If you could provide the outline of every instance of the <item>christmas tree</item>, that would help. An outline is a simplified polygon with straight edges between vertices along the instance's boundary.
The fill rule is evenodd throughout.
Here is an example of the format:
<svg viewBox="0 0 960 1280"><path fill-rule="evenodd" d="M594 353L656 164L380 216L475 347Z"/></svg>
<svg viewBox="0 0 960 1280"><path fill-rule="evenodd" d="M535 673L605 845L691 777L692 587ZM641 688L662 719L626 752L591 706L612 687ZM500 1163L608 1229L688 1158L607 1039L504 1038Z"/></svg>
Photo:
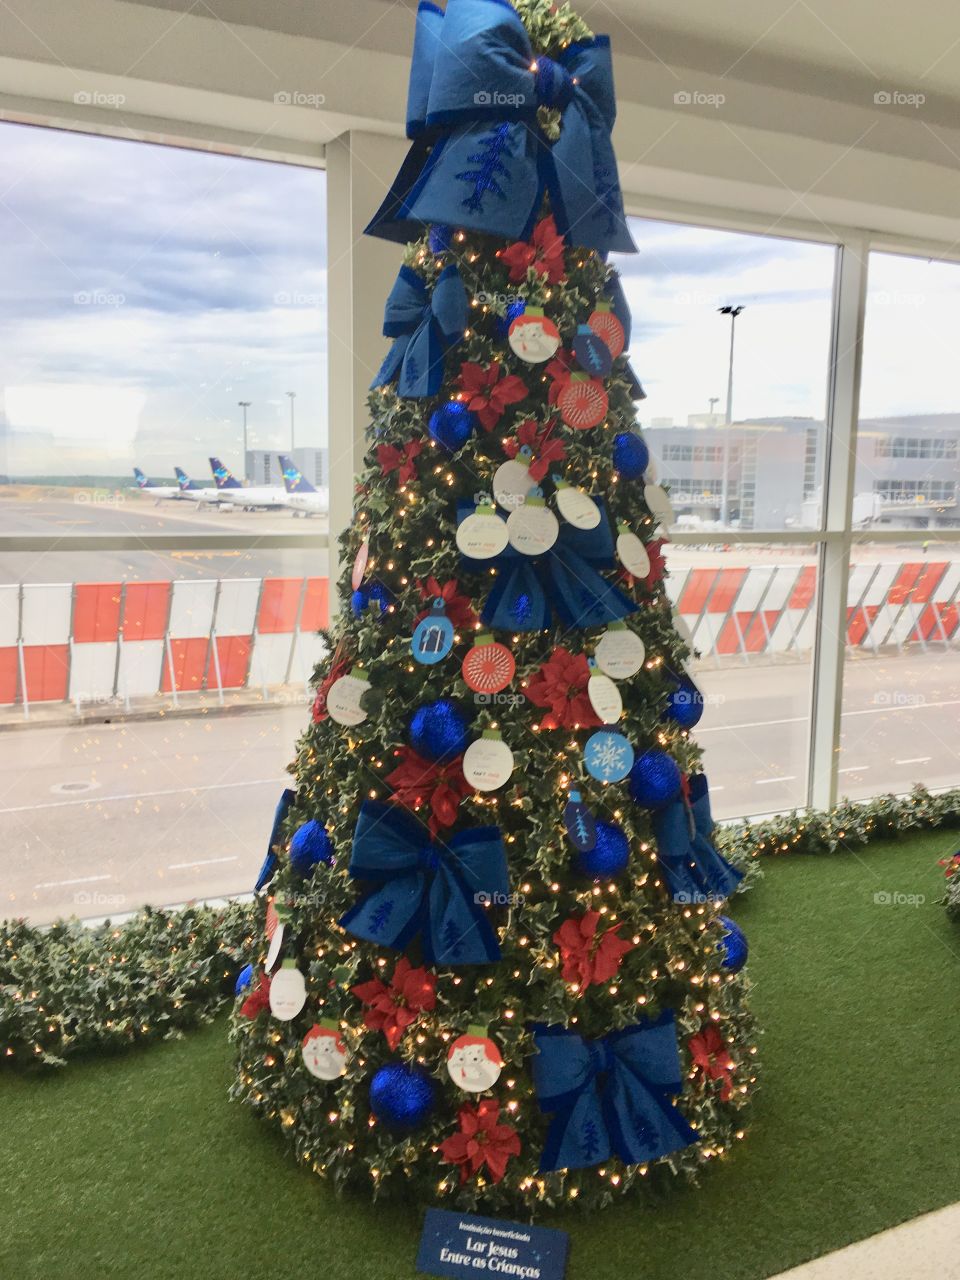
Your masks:
<svg viewBox="0 0 960 1280"><path fill-rule="evenodd" d="M463 1207L522 1210L571 1201L594 1208L635 1189L694 1175L743 1136L743 1112L755 1081L754 1030L745 1001L745 938L720 911L742 875L713 850L707 782L691 732L704 709L664 587L663 545L672 513L637 427L635 402L644 395L627 359L631 320L609 251L632 251L610 139L614 108L609 42L550 0L449 0L445 13L427 2L418 11L408 111L409 157L368 232L408 244L384 314L390 347L371 394L370 441L351 526L341 538L340 610L320 669L312 722L297 746L296 785L281 798L259 884L264 946L238 981L236 1096L282 1128L302 1162L337 1183Z"/></svg>

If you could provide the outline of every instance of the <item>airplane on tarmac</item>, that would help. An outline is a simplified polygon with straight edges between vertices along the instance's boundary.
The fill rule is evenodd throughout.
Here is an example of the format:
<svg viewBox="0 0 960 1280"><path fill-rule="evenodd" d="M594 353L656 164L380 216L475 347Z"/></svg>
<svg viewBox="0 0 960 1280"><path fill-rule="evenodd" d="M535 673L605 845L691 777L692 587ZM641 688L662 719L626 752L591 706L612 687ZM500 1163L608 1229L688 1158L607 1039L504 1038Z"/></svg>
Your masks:
<svg viewBox="0 0 960 1280"><path fill-rule="evenodd" d="M191 481L181 467L174 467L181 490L181 497L201 505L219 505L221 500L221 491L215 487L202 487Z"/></svg>
<svg viewBox="0 0 960 1280"><path fill-rule="evenodd" d="M209 461L218 493L218 500L221 505L233 506L245 510L281 508L286 506L286 490L278 486L244 486L237 480L218 458L210 457Z"/></svg>
<svg viewBox="0 0 960 1280"><path fill-rule="evenodd" d="M137 487L142 492L155 498L158 502L163 499L178 500L193 496L198 490L194 484L179 467L175 468L177 479L177 485L156 485L151 483L139 467L134 466L133 471Z"/></svg>
<svg viewBox="0 0 960 1280"><path fill-rule="evenodd" d="M288 456L278 455L286 492L286 505L290 507L295 515L299 514L306 517L312 514L329 514L329 491L325 489L317 490L304 476Z"/></svg>

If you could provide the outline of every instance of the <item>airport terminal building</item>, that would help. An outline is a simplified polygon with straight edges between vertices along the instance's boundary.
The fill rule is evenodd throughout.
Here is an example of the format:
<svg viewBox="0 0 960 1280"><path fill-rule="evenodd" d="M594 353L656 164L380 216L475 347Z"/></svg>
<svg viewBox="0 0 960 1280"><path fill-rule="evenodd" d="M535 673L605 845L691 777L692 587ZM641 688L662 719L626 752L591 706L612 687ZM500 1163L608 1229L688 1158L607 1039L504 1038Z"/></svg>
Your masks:
<svg viewBox="0 0 960 1280"><path fill-rule="evenodd" d="M825 422L809 418L769 417L724 424L720 415L692 415L685 426L655 417L643 431L663 479L669 483L674 507L682 525L730 524L743 530L819 527L825 436ZM887 525L925 529L956 527L960 522L957 493L960 482L960 412L861 420L859 424L853 519L857 528Z"/></svg>

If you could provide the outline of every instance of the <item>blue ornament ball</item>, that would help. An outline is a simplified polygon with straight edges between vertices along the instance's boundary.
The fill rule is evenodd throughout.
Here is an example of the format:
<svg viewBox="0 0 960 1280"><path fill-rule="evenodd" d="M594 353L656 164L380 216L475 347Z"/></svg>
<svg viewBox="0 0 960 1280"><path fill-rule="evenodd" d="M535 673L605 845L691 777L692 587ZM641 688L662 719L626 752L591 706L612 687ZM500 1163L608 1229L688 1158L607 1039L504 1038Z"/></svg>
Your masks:
<svg viewBox="0 0 960 1280"><path fill-rule="evenodd" d="M309 876L317 864L322 862L330 866L333 862L333 845L324 825L315 820L310 820L299 827L292 837L289 852L291 866L295 873L303 877Z"/></svg>
<svg viewBox="0 0 960 1280"><path fill-rule="evenodd" d="M432 761L452 758L464 752L470 741L469 719L459 704L448 698L441 698L415 709L409 720L408 733L410 744L418 754Z"/></svg>
<svg viewBox="0 0 960 1280"><path fill-rule="evenodd" d="M582 874L597 880L614 878L626 868L629 858L629 842L627 836L619 825L598 820L596 824L596 843L592 850L579 852L575 862L576 870Z"/></svg>
<svg viewBox="0 0 960 1280"><path fill-rule="evenodd" d="M239 997L252 983L253 972L253 968L252 964L247 964L239 973L236 979L235 988L235 996Z"/></svg>
<svg viewBox="0 0 960 1280"><path fill-rule="evenodd" d="M719 916L720 922L724 926L725 933L717 947L724 952L723 967L732 973L738 973L743 967L747 960L749 951L747 939L741 928L731 918L724 916Z"/></svg>
<svg viewBox="0 0 960 1280"><path fill-rule="evenodd" d="M378 603L381 616L392 602L392 594L385 585L377 581L362 584L351 596L351 609L355 617L360 618L366 613L369 605L373 602Z"/></svg>
<svg viewBox="0 0 960 1280"><path fill-rule="evenodd" d="M496 319L495 328L499 337L507 339L510 326L514 320L525 312L526 301L522 299L516 299L508 304L505 315Z"/></svg>
<svg viewBox="0 0 960 1280"><path fill-rule="evenodd" d="M439 255L449 249L453 235L453 228L448 224L438 223L430 225L428 236L428 244L431 253Z"/></svg>
<svg viewBox="0 0 960 1280"><path fill-rule="evenodd" d="M428 425L430 434L435 441L451 452L459 450L471 436L475 423L475 416L461 401L451 400L443 404L432 413Z"/></svg>
<svg viewBox="0 0 960 1280"><path fill-rule="evenodd" d="M698 724L703 714L704 706L703 694L689 677L683 676L678 683L678 687L669 694L664 715L683 729L691 729Z"/></svg>
<svg viewBox="0 0 960 1280"><path fill-rule="evenodd" d="M678 765L670 755L661 750L652 749L643 753L636 759L630 774L630 789L633 800L642 807L652 809L660 808L675 798L681 788L682 776Z"/></svg>
<svg viewBox="0 0 960 1280"><path fill-rule="evenodd" d="M371 1110L378 1120L388 1128L406 1130L411 1130L423 1124L433 1112L436 1102L437 1087L433 1078L423 1069L404 1063L388 1063L375 1073L371 1082L369 1094Z"/></svg>
<svg viewBox="0 0 960 1280"><path fill-rule="evenodd" d="M614 439L612 457L614 468L623 478L631 480L640 479L648 467L650 459L649 449L641 437L633 431L618 433Z"/></svg>

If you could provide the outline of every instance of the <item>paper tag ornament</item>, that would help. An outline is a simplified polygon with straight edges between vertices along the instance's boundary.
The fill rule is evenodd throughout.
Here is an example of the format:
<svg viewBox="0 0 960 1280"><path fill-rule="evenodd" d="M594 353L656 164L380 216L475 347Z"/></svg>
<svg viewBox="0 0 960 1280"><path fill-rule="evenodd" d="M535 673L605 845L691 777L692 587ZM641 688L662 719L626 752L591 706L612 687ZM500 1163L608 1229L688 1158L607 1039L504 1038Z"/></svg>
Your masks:
<svg viewBox="0 0 960 1280"><path fill-rule="evenodd" d="M583 430L595 427L601 423L605 417L608 409L608 395L602 383L585 373L574 372L558 396L557 403L562 419L566 425L576 429Z"/></svg>
<svg viewBox="0 0 960 1280"><path fill-rule="evenodd" d="M622 324L613 311L611 302L601 301L597 305L587 322L591 330L601 338L608 348L613 359L618 358L623 352L625 345L625 332Z"/></svg>
<svg viewBox="0 0 960 1280"><path fill-rule="evenodd" d="M599 781L606 783L613 783L621 781L630 773L634 759L634 751L628 740L620 733L605 730L595 732L586 743L584 750L584 759L588 772Z"/></svg>
<svg viewBox="0 0 960 1280"><path fill-rule="evenodd" d="M657 523L669 526L675 521L675 514L668 495L659 484L647 483L644 488L644 499Z"/></svg>
<svg viewBox="0 0 960 1280"><path fill-rule="evenodd" d="M365 539L358 550L354 563L352 572L351 581L352 589L355 591L359 589L364 577L369 556L369 540Z"/></svg>
<svg viewBox="0 0 960 1280"><path fill-rule="evenodd" d="M512 511L506 522L507 533L510 545L522 554L530 556L542 555L553 546L559 534L559 524L553 512L547 508L541 491L537 488L522 506Z"/></svg>
<svg viewBox="0 0 960 1280"><path fill-rule="evenodd" d="M587 530L595 528L600 524L601 515L598 506L584 490L573 486L558 477L553 477L556 489L556 502L558 510L565 520L576 528Z"/></svg>
<svg viewBox="0 0 960 1280"><path fill-rule="evenodd" d="M610 625L596 645L595 655L598 666L607 675L616 680L627 679L636 674L642 667L645 660L645 646L641 638L628 628L626 624L615 622Z"/></svg>
<svg viewBox="0 0 960 1280"><path fill-rule="evenodd" d="M473 646L464 659L462 666L463 679L470 689L477 693L489 695L502 691L513 679L516 667L514 656L509 648L493 639L488 633L476 636Z"/></svg>
<svg viewBox="0 0 960 1280"><path fill-rule="evenodd" d="M290 1021L298 1015L305 1005L307 996L305 980L301 971L297 967L294 959L284 960L281 967L274 975L271 981L269 1000L272 1015L282 1021Z"/></svg>
<svg viewBox="0 0 960 1280"><path fill-rule="evenodd" d="M450 1046L447 1056L447 1069L451 1079L459 1088L468 1093L480 1093L492 1088L499 1078L504 1065L502 1056L495 1042L488 1037L486 1027L470 1025L467 1033L454 1040Z"/></svg>
<svg viewBox="0 0 960 1280"><path fill-rule="evenodd" d="M493 491L495 500L503 509L510 510L522 505L532 484L529 474L529 467L532 460L532 451L529 446L523 446L515 458L507 460L499 466L493 477Z"/></svg>
<svg viewBox="0 0 960 1280"><path fill-rule="evenodd" d="M694 646L693 634L683 616L674 609L672 613L672 619L674 627L681 639L691 648Z"/></svg>
<svg viewBox="0 0 960 1280"><path fill-rule="evenodd" d="M563 814L564 822L569 837L575 848L581 852L588 852L595 849L597 838L595 817L582 800L581 793L577 790L570 790Z"/></svg>
<svg viewBox="0 0 960 1280"><path fill-rule="evenodd" d="M533 364L542 363L553 358L561 343L560 333L554 322L545 316L543 308L527 305L523 313L514 318L508 329L508 342L512 351L524 361Z"/></svg>
<svg viewBox="0 0 960 1280"><path fill-rule="evenodd" d="M459 523L456 533L456 543L461 553L470 558L480 560L489 559L498 555L506 548L508 541L506 522L497 515L492 504L484 500L478 504L473 513Z"/></svg>
<svg viewBox="0 0 960 1280"><path fill-rule="evenodd" d="M361 704L362 697L369 689L369 675L360 668L351 668L350 672L337 679L331 686L327 695L327 710L330 717L339 724L346 726L354 726L364 722L367 713Z"/></svg>
<svg viewBox="0 0 960 1280"><path fill-rule="evenodd" d="M482 736L469 745L463 756L462 770L465 780L478 791L489 792L497 790L509 780L514 768L514 755L497 730L484 730Z"/></svg>
<svg viewBox="0 0 960 1280"><path fill-rule="evenodd" d="M318 1080L329 1081L336 1079L345 1074L349 1055L336 1022L328 1018L316 1024L307 1032L302 1042L301 1052L304 1065L309 1074Z"/></svg>
<svg viewBox="0 0 960 1280"><path fill-rule="evenodd" d="M449 654L453 646L455 632L453 624L446 615L442 597L438 597L433 600L430 613L419 622L415 628L411 641L413 657L418 662L424 665L433 665L439 662Z"/></svg>
<svg viewBox="0 0 960 1280"><path fill-rule="evenodd" d="M652 453L651 453L644 475L645 482L652 484L657 482L658 478L658 464Z"/></svg>
<svg viewBox="0 0 960 1280"><path fill-rule="evenodd" d="M600 672L596 660L590 659L591 674L588 680L587 691L591 706L602 722L606 724L613 724L619 721L623 712L622 698L616 685L609 676Z"/></svg>
<svg viewBox="0 0 960 1280"><path fill-rule="evenodd" d="M624 523L618 523L618 535L616 545L617 556L623 566L636 578L646 578L650 571L650 563L648 554L642 540Z"/></svg>
<svg viewBox="0 0 960 1280"><path fill-rule="evenodd" d="M581 368L594 377L603 378L610 373L612 366L612 356L610 350L601 337L597 335L589 325L580 325L577 329L573 345L574 355Z"/></svg>
<svg viewBox="0 0 960 1280"><path fill-rule="evenodd" d="M278 921L273 928L272 935L268 934L270 938L270 943L264 965L264 969L269 974L278 962L282 950L285 934L285 925Z"/></svg>

